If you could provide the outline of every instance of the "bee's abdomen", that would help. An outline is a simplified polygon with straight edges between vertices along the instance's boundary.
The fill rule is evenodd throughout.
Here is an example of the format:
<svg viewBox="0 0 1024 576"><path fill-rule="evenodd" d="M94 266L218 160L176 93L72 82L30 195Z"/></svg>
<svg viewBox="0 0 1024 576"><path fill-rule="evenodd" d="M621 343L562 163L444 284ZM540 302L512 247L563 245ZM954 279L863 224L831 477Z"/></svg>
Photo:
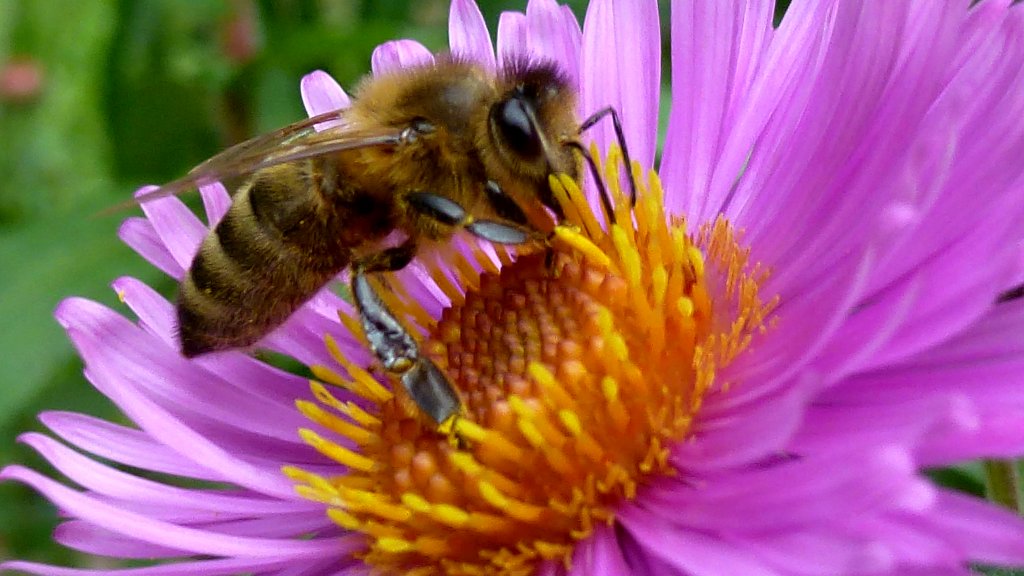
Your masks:
<svg viewBox="0 0 1024 576"><path fill-rule="evenodd" d="M190 357L208 352L251 345L282 323L348 264L349 250L333 241L331 219L320 213L317 203L310 201L309 189L298 189L302 181L274 178L258 176L248 189L239 192L226 216L205 239L190 268L180 284L177 303L179 335L183 354Z"/></svg>

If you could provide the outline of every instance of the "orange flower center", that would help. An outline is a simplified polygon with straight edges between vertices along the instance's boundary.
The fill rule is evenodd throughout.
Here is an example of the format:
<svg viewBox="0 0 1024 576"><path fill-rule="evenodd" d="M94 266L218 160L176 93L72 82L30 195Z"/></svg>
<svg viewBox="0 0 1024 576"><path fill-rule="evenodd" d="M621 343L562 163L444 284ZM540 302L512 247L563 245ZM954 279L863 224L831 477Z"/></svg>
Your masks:
<svg viewBox="0 0 1024 576"><path fill-rule="evenodd" d="M459 393L465 409L447 435L422 416L396 383L382 382L337 352L340 368L313 367L319 380L344 388L373 403L371 411L337 398L320 381L312 384L320 403L299 402L300 409L333 436L302 430L308 443L346 468L334 477L286 467L301 495L325 503L337 524L368 536L364 560L381 574L532 574L541 560L571 561L574 544L590 535L596 522L613 522L616 506L635 497L648 479L675 473L668 459L670 445L686 439L706 393L716 385L715 373L749 345L775 303L762 301L757 288L764 275L752 265L724 219L689 234L683 221L665 216L659 179L652 173L633 211L614 185L617 224L600 225L574 181L551 179L570 221L557 228L551 251L512 258L502 252L500 269L480 251L434 263L431 274L453 302L436 321L397 288L381 293L399 317L428 328L421 348L443 369ZM345 324L358 335L358 322L343 316ZM614 169L609 169L607 182L620 182Z"/></svg>

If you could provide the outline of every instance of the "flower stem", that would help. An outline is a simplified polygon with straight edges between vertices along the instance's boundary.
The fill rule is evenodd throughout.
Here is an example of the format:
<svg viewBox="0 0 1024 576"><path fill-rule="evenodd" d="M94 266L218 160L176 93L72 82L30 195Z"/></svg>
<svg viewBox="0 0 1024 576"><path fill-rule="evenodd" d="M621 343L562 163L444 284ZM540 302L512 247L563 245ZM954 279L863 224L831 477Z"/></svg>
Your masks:
<svg viewBox="0 0 1024 576"><path fill-rule="evenodd" d="M988 499L1014 511L1019 514L1023 512L1018 491L1019 477L1015 462L1003 460L987 460L983 462L986 484L986 490Z"/></svg>

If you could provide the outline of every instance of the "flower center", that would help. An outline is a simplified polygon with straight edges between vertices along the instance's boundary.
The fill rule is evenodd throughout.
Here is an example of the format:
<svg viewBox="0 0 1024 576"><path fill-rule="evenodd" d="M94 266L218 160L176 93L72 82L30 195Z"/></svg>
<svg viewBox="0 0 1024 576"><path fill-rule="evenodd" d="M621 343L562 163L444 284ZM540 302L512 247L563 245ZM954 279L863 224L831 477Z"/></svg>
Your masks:
<svg viewBox="0 0 1024 576"><path fill-rule="evenodd" d="M428 328L422 348L451 379L465 408L447 436L421 415L395 382L388 388L340 354L334 354L347 376L326 367L313 367L318 379L350 390L366 401L341 401L319 382L312 383L320 404L299 402L301 411L336 435L334 440L306 429L301 432L310 444L348 469L339 476L323 476L288 466L284 471L297 481L299 494L327 504L330 517L342 527L368 535L364 560L383 574L532 574L540 561L551 559L570 563L574 544L590 535L596 522L612 522L617 504L633 499L648 479L675 473L669 461L669 447L693 433L691 425L719 370L747 346L775 303L762 301L757 288L764 275L751 265L724 219L688 234L685 222L665 216L660 183L653 173L632 212L617 185L616 162L609 162L608 176L616 201L616 224L601 226L574 181L552 178L552 186L567 212L569 224L557 227L551 250L512 259L502 252L500 270L481 250L432 265L432 275L453 303L435 321L410 299L381 290L390 307L402 318ZM342 317L356 335L358 322Z"/></svg>

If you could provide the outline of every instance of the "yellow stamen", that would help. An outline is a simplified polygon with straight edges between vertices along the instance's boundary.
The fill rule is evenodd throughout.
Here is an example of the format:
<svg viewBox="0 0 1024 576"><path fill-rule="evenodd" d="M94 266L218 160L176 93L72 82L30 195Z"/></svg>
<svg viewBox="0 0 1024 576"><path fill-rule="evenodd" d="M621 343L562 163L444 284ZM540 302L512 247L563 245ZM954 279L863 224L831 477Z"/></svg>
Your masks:
<svg viewBox="0 0 1024 576"><path fill-rule="evenodd" d="M300 429L299 432L303 440L322 453L332 459L350 468L364 472L368 472L374 469L374 461L368 458L327 440L322 437L313 431L308 429Z"/></svg>
<svg viewBox="0 0 1024 576"><path fill-rule="evenodd" d="M605 253L588 239L574 230L565 226L557 226L554 231L556 238L585 255L593 263L602 268L609 268L611 260Z"/></svg>
<svg viewBox="0 0 1024 576"><path fill-rule="evenodd" d="M392 398L393 394L376 380L365 370L352 363L341 351L336 342L330 335L325 335L325 341L331 355L351 376L352 380L346 380L325 367L316 365L310 367L317 377L326 382L341 386L366 399L377 402L386 402Z"/></svg>
<svg viewBox="0 0 1024 576"><path fill-rule="evenodd" d="M380 420L368 413L352 402L341 402L335 397L320 383L316 381L311 381L311 390L318 401L323 404L348 417L363 428L374 428L380 426Z"/></svg>

